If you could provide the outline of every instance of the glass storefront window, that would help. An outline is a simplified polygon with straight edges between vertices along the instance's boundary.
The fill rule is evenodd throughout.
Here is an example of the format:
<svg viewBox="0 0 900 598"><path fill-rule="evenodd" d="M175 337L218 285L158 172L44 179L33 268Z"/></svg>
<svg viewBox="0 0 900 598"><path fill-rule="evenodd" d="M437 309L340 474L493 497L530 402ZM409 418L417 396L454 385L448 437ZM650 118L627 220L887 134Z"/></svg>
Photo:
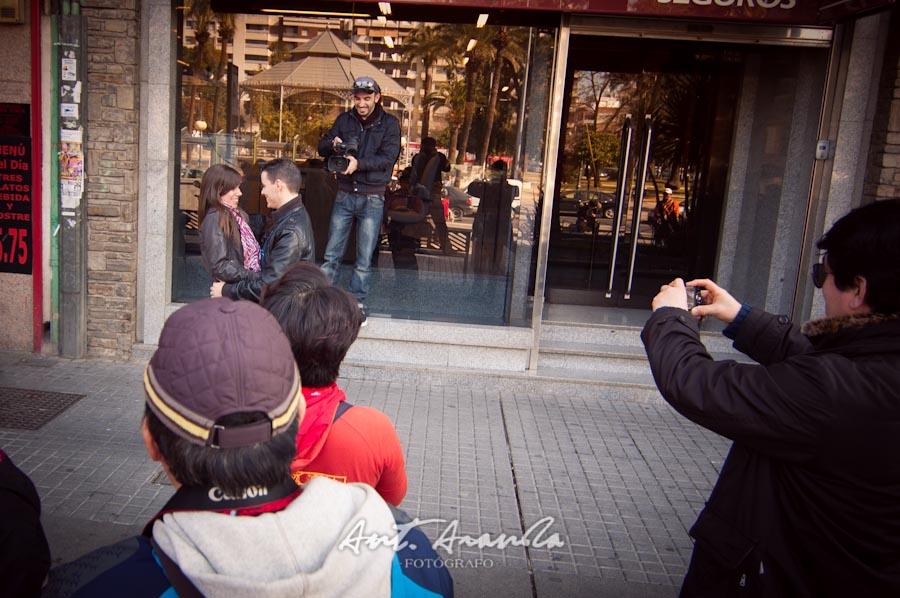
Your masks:
<svg viewBox="0 0 900 598"><path fill-rule="evenodd" d="M211 280L201 264L198 230L204 209L198 203L199 181L212 164L227 163L243 172L241 205L261 235L269 213L259 193L258 163L278 157L291 157L304 171L304 202L312 220L319 265L327 243L329 220L337 186L315 148L338 114L351 108L349 89L356 75L374 76L382 87L382 106L401 121L402 148L386 198L386 206L408 191L405 178L424 137L433 137L452 166L433 187L434 205L423 221L410 223L387 214L373 262L372 286L367 301L370 314L392 317L488 324L530 325L529 275L547 121L555 30L505 26L501 21L480 29L473 24L312 18L242 14L185 14L181 22L180 105L177 159L180 163L174 226L173 302L185 302L207 297ZM346 289L356 250L352 234L338 283Z"/></svg>

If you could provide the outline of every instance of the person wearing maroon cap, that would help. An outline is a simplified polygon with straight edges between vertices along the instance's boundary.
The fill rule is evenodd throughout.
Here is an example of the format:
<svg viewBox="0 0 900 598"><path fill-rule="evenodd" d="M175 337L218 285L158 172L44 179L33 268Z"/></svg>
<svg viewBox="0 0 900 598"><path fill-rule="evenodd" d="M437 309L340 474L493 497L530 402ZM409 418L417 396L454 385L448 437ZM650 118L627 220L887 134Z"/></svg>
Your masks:
<svg viewBox="0 0 900 598"><path fill-rule="evenodd" d="M273 597L278 596L452 596L452 581L445 568L433 567L438 558L425 535L413 526L399 543L397 526L407 521L402 512L395 512L369 485L343 484L320 476L299 489L290 476L298 424L305 412L301 381L289 344L277 321L256 303L219 298L202 300L181 308L169 317L143 378L147 402L141 432L150 457L160 462L176 493L145 528L142 535L68 564L66 575L77 575L75 596ZM360 528L384 542L352 543ZM91 569L91 563L113 562L100 572Z"/></svg>

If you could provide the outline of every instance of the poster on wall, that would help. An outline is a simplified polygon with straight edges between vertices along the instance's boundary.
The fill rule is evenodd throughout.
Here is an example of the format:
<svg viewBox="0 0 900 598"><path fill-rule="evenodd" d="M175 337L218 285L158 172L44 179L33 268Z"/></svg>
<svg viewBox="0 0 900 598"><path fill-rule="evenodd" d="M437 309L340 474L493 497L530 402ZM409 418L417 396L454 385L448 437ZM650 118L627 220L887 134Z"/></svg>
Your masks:
<svg viewBox="0 0 900 598"><path fill-rule="evenodd" d="M30 106L25 104L0 103L0 272L32 274L32 204L31 171Z"/></svg>
<svg viewBox="0 0 900 598"><path fill-rule="evenodd" d="M59 155L60 191L61 206L64 211L78 208L83 192L84 166L84 158L81 140L81 131L67 131L65 135L61 136Z"/></svg>

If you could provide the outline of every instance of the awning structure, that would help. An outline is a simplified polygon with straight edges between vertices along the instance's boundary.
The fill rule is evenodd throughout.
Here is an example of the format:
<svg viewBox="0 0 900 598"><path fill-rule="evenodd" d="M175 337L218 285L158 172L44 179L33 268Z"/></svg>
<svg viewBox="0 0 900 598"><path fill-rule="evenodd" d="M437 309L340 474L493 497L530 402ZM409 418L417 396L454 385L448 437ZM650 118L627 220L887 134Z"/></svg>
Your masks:
<svg viewBox="0 0 900 598"><path fill-rule="evenodd" d="M360 76L369 76L379 83L383 98L397 100L405 110L409 110L412 93L369 62L367 52L354 43L348 45L331 31L325 31L293 50L291 60L279 63L267 70L249 78L240 85L246 90L262 89L276 91L286 97L307 91L327 92L344 99L348 97L353 81Z"/></svg>

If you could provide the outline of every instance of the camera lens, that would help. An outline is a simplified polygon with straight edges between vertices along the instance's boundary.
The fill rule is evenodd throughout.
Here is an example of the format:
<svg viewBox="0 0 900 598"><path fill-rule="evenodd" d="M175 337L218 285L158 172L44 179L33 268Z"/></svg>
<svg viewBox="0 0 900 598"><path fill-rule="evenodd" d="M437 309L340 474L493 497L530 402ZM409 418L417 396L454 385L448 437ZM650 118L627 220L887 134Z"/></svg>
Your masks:
<svg viewBox="0 0 900 598"><path fill-rule="evenodd" d="M701 293L701 287L687 286L685 288L686 292L687 308L689 312L694 306L703 304Z"/></svg>

